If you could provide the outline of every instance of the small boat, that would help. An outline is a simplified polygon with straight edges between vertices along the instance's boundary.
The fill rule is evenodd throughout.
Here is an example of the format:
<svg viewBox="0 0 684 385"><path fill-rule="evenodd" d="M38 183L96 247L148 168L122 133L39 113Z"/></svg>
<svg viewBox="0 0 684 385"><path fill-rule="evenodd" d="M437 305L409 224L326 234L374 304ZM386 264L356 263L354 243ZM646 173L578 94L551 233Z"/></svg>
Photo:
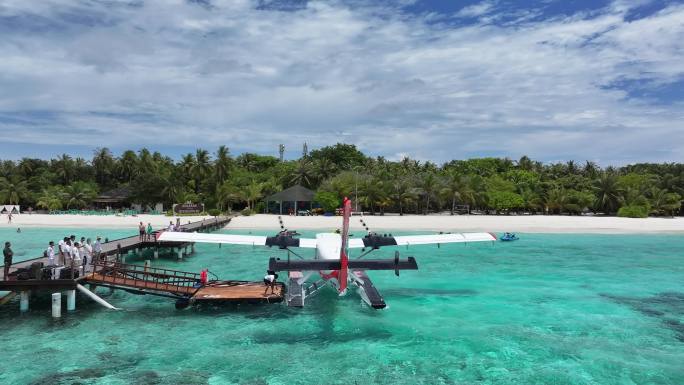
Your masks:
<svg viewBox="0 0 684 385"><path fill-rule="evenodd" d="M501 241L515 241L520 239L513 233L504 233L500 238Z"/></svg>

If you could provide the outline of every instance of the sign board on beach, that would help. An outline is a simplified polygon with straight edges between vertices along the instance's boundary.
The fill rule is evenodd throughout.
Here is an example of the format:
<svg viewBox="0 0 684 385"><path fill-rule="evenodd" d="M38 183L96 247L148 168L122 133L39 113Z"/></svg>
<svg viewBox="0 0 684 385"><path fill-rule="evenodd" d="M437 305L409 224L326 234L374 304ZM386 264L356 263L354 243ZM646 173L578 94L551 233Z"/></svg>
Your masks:
<svg viewBox="0 0 684 385"><path fill-rule="evenodd" d="M204 204L183 203L185 204L175 204L173 207L173 212L177 214L198 214L204 211Z"/></svg>

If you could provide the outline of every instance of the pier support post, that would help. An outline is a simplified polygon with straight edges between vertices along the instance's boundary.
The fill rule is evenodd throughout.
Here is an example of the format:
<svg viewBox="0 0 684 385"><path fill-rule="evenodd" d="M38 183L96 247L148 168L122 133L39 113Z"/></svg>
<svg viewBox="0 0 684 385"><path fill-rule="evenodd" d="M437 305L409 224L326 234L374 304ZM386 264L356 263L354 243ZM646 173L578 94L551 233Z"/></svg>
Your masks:
<svg viewBox="0 0 684 385"><path fill-rule="evenodd" d="M178 258L176 259L181 260L183 259L183 251L181 247L179 247L177 252Z"/></svg>
<svg viewBox="0 0 684 385"><path fill-rule="evenodd" d="M188 254L188 249L187 245L185 246L184 247L184 255L187 256Z"/></svg>
<svg viewBox="0 0 684 385"><path fill-rule="evenodd" d="M76 307L76 291L72 289L67 291L67 310L70 311L74 311Z"/></svg>
<svg viewBox="0 0 684 385"><path fill-rule="evenodd" d="M154 252L154 259L158 259L159 257L159 251L158 247L155 247Z"/></svg>
<svg viewBox="0 0 684 385"><path fill-rule="evenodd" d="M55 318L60 318L61 316L61 293L57 292L52 294L52 317Z"/></svg>
<svg viewBox="0 0 684 385"><path fill-rule="evenodd" d="M20 311L23 312L27 312L29 309L29 291L21 291L20 294Z"/></svg>
<svg viewBox="0 0 684 385"><path fill-rule="evenodd" d="M191 254L195 254L195 245L193 242L191 245Z"/></svg>

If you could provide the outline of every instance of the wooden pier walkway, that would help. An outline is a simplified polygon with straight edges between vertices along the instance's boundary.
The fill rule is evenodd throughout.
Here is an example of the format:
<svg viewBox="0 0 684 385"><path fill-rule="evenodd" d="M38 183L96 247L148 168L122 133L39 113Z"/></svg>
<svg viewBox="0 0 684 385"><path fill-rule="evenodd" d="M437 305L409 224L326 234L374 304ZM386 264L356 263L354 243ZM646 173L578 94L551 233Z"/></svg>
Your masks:
<svg viewBox="0 0 684 385"><path fill-rule="evenodd" d="M102 244L102 251L101 256L109 256L145 248L165 248L182 247L185 243L173 242L160 242L155 240L147 241L141 241L138 235L112 240ZM222 216L181 225L182 232L197 232L215 230L223 227L231 221L232 216ZM22 268L29 268L33 262L43 262L44 266L49 264L47 258L39 257L14 263L11 267L10 271ZM158 231L162 231L165 229L159 229Z"/></svg>
<svg viewBox="0 0 684 385"><path fill-rule="evenodd" d="M8 280L0 281L0 289L14 293L43 291L54 292L76 289L80 285L100 286L142 294L156 295L177 299L176 306L180 308L195 303L222 302L241 303L273 303L282 302L285 294L285 286L281 283L276 284L275 292L266 294L266 286L261 282L208 280L201 280L201 274L170 269L128 264L123 263L122 258L104 258L88 265L85 275L72 279L38 279ZM101 256L125 255L128 251L151 247L156 248L183 247L187 243L179 242L167 242L152 240L142 241L136 236L113 240L103 244ZM181 226L183 232L207 231L220 228L231 221L231 217L219 217L187 224ZM30 268L33 263L40 262L47 266L47 258L40 257L12 264L12 270L23 268Z"/></svg>

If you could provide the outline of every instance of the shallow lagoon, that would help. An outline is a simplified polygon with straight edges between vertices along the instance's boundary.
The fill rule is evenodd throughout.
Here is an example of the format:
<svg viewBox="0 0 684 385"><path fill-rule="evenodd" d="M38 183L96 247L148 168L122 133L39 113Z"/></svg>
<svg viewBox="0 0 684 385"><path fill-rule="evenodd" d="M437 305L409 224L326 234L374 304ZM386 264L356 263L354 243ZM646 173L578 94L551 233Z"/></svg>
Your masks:
<svg viewBox="0 0 684 385"><path fill-rule="evenodd" d="M285 305L193 308L177 312L170 299L99 290L103 297L124 311L111 312L79 295L76 311L57 321L51 320L48 294L32 299L30 313L20 316L16 300L0 308L1 384L473 384L683 384L684 376L684 236L578 235L523 234L521 241L511 243L429 246L398 248L403 256L416 255L420 269L395 278L393 272L370 272L371 277L390 307L378 312L366 307L355 293L339 299L330 289L309 300L305 309L287 309ZM196 272L206 266L223 279L261 279L270 255L282 255L278 250L238 246L197 245L197 253L181 262L165 257L152 263ZM1 239L13 241L17 260L40 255L45 240L83 231L25 228L20 235L9 229L0 230ZM85 236L101 235L115 238L135 232L109 229L89 231ZM379 250L376 256L393 257L393 249Z"/></svg>

